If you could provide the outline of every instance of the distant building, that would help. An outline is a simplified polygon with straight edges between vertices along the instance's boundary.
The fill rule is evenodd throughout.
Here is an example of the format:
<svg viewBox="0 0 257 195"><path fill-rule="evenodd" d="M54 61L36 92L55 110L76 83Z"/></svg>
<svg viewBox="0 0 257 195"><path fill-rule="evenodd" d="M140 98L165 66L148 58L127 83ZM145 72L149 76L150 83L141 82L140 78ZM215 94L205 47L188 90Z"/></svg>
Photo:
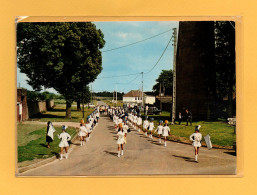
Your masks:
<svg viewBox="0 0 257 195"><path fill-rule="evenodd" d="M27 90L22 88L17 88L17 121L19 122L25 120L27 120L29 118L28 114L27 97Z"/></svg>
<svg viewBox="0 0 257 195"><path fill-rule="evenodd" d="M142 104L142 92L139 90L132 90L130 91L126 94L123 96L123 103L136 104ZM145 95L147 94L143 93L144 99L144 103L147 104L154 104L155 102L155 97L153 96Z"/></svg>

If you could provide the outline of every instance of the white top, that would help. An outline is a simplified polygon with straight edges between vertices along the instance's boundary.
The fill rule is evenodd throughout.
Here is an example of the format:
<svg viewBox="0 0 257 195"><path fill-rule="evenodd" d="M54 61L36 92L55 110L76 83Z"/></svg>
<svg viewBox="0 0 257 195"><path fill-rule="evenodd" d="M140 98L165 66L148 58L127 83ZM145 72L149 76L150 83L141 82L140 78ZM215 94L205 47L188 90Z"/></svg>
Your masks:
<svg viewBox="0 0 257 195"><path fill-rule="evenodd" d="M124 125L123 128L123 129L126 134L128 129L129 129L128 125Z"/></svg>
<svg viewBox="0 0 257 195"><path fill-rule="evenodd" d="M99 117L100 116L98 111L96 114L96 117Z"/></svg>
<svg viewBox="0 0 257 195"><path fill-rule="evenodd" d="M86 130L86 132L91 132L91 126L88 122L85 126Z"/></svg>
<svg viewBox="0 0 257 195"><path fill-rule="evenodd" d="M147 129L149 125L149 121L147 120L146 119L143 123L143 128L146 129Z"/></svg>
<svg viewBox="0 0 257 195"><path fill-rule="evenodd" d="M58 134L58 138L62 140L61 141L59 145L59 147L68 147L69 146L68 142L71 138L71 137L68 133L64 132L62 132L59 136Z"/></svg>
<svg viewBox="0 0 257 195"><path fill-rule="evenodd" d="M124 121L122 119L118 119L118 124L122 123Z"/></svg>
<svg viewBox="0 0 257 195"><path fill-rule="evenodd" d="M169 126L164 126L163 129L163 136L168 136L170 131L170 130Z"/></svg>
<svg viewBox="0 0 257 195"><path fill-rule="evenodd" d="M196 142L200 142L202 139L202 134L200 133L194 133L190 136L190 140ZM194 136L194 140L193 138Z"/></svg>
<svg viewBox="0 0 257 195"><path fill-rule="evenodd" d="M121 132L123 131L119 131L117 134L118 137L117 144L124 144L125 139L124 141L125 134L125 131Z"/></svg>
<svg viewBox="0 0 257 195"><path fill-rule="evenodd" d="M134 116L133 122L136 123L137 123L137 116Z"/></svg>
<svg viewBox="0 0 257 195"><path fill-rule="evenodd" d="M151 122L149 124L149 129L151 132L154 128L154 124L155 123Z"/></svg>
<svg viewBox="0 0 257 195"><path fill-rule="evenodd" d="M139 117L137 119L137 125L141 125L142 123L142 119L143 118Z"/></svg>
<svg viewBox="0 0 257 195"><path fill-rule="evenodd" d="M162 134L163 132L163 126L161 125L159 125L156 130L158 134Z"/></svg>

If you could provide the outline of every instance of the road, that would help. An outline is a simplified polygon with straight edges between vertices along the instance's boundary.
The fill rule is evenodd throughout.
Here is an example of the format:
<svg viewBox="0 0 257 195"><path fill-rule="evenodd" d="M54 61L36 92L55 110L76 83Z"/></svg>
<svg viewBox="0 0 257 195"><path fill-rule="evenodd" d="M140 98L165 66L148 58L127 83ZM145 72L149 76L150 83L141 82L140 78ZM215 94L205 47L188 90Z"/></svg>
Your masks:
<svg viewBox="0 0 257 195"><path fill-rule="evenodd" d="M167 142L167 147L165 148L163 143L159 144L157 138L152 140L140 133L134 130L128 134L127 140L128 142L124 148L124 155L119 158L117 156L116 134L113 123L108 117L101 117L98 125L93 131L91 140L83 146L79 146L79 141L78 141L70 154L68 159L61 160L56 160L53 162L20 174L22 176L111 176L118 175L122 176L137 175L161 175L184 174L235 174L236 168L236 157L229 151L221 149L215 149L209 150L205 147L200 148L198 163L194 162L194 154L193 147L190 145L182 144L174 142Z"/></svg>

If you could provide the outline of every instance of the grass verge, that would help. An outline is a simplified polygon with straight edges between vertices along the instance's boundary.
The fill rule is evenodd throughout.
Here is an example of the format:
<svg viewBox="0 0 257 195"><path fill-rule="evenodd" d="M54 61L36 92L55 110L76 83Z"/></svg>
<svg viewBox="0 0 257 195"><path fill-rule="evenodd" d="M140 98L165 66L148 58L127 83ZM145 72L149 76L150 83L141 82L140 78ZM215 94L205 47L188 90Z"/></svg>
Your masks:
<svg viewBox="0 0 257 195"><path fill-rule="evenodd" d="M17 125L18 137L18 162L21 162L29 160L39 159L43 159L55 156L60 152L60 148L58 146L60 141L56 135L61 133L61 127L55 127L56 131L54 134L54 141L50 144L51 148L47 148L46 137L46 125L28 124L19 124ZM67 131L72 137L73 138L76 134L76 129L72 127L68 127Z"/></svg>

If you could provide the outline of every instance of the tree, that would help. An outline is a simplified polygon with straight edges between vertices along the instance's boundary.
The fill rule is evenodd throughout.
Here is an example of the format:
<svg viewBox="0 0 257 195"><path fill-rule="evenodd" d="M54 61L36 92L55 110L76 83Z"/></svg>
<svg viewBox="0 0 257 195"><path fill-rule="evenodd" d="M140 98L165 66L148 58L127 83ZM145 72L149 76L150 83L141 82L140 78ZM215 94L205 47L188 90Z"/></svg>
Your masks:
<svg viewBox="0 0 257 195"><path fill-rule="evenodd" d="M173 89L173 71L171 70L162 70L162 71L159 76L156 80L157 83L153 86L153 90L155 95L158 95L160 90L160 84L161 86L161 90L163 94L165 90L165 95L172 95Z"/></svg>
<svg viewBox="0 0 257 195"><path fill-rule="evenodd" d="M71 104L76 99L75 95L79 92L82 92L83 87L95 80L102 70L102 58L100 49L104 47L105 42L103 33L91 22L75 22L69 23L60 22L56 23L19 23L17 27L17 62L21 72L26 74L28 78L28 84L32 86L34 90L41 90L43 86L46 88L53 88L65 97L66 103L66 117L71 119Z"/></svg>
<svg viewBox="0 0 257 195"><path fill-rule="evenodd" d="M80 103L85 103L83 104L89 103L91 98L91 94L89 86L84 86L83 91L79 91L76 95L76 99L75 99L77 103L77 110L79 111L81 110Z"/></svg>
<svg viewBox="0 0 257 195"><path fill-rule="evenodd" d="M236 87L235 61L235 23L228 21L218 21L214 23L215 31L215 52L216 74L216 81L217 101L219 108L220 112L225 109L226 117L233 117L235 114L235 102L233 99L233 94L235 93ZM227 97L228 103L224 106L224 97Z"/></svg>

